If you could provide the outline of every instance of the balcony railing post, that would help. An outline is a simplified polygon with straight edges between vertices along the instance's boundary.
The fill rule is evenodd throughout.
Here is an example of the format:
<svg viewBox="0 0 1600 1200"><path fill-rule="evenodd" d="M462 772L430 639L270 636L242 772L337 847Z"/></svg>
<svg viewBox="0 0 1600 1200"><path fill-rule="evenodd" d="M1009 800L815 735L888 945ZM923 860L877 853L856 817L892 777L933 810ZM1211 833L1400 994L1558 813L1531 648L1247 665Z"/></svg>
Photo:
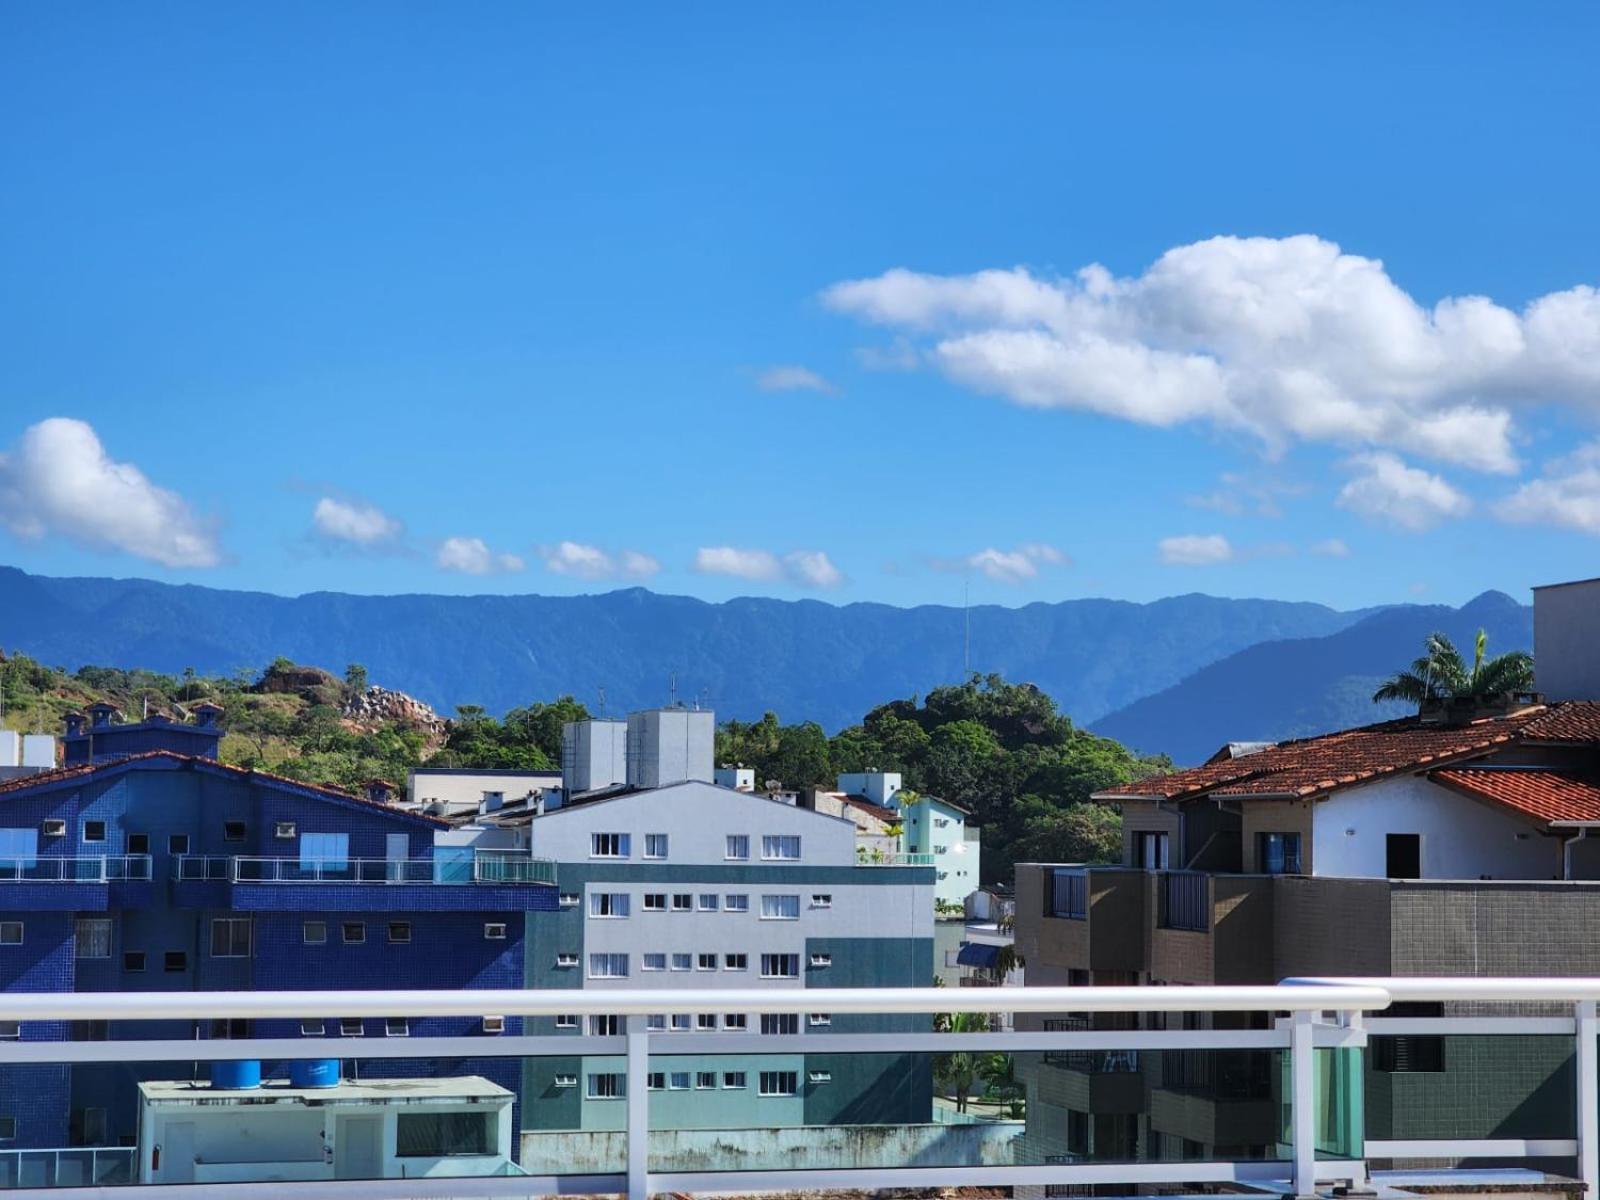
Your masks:
<svg viewBox="0 0 1600 1200"><path fill-rule="evenodd" d="M1588 1196L1596 1196L1600 1187L1600 1061L1600 1047L1596 1044L1600 1035L1600 1022L1597 1018L1596 1003L1592 1000L1576 1002L1574 1015L1575 1022L1577 1077L1577 1137L1580 1174Z"/></svg>
<svg viewBox="0 0 1600 1200"><path fill-rule="evenodd" d="M1315 1197L1315 1162L1314 1013L1302 1010L1293 1013L1290 1029L1291 1078L1292 1084L1291 1109L1291 1131L1293 1162L1293 1193L1299 1197Z"/></svg>
<svg viewBox="0 0 1600 1200"><path fill-rule="evenodd" d="M648 1200L650 1190L648 1164L649 1136L649 1102L648 1077L649 1055L647 1017L643 1015L630 1015L625 1018L627 1050L625 1084L627 1139L627 1193L629 1200Z"/></svg>

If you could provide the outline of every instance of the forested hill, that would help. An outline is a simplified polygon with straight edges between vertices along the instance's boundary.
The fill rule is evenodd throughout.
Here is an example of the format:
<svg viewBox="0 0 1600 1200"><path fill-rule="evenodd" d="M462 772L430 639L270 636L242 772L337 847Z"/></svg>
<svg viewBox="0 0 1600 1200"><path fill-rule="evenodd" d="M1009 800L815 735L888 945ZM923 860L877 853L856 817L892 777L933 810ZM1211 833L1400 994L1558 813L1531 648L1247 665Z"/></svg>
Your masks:
<svg viewBox="0 0 1600 1200"><path fill-rule="evenodd" d="M577 597L311 594L295 598L130 580L39 577L0 566L0 643L53 665L117 664L168 673L232 674L284 656L301 663L364 663L374 678L428 702L444 714L468 703L498 714L532 699L571 693L593 706L602 687L611 713L665 703L674 677L679 698L702 701L723 717L752 720L774 710L786 721L812 720L834 732L888 697L924 695L933 687L963 678L961 609L745 598L718 604L635 589ZM1311 604L1187 595L1146 604L1085 599L1011 609L982 605L971 610L972 668L1038 684L1080 725L1172 686L1207 665L1263 641L1324 636L1345 628L1365 616Z"/></svg>

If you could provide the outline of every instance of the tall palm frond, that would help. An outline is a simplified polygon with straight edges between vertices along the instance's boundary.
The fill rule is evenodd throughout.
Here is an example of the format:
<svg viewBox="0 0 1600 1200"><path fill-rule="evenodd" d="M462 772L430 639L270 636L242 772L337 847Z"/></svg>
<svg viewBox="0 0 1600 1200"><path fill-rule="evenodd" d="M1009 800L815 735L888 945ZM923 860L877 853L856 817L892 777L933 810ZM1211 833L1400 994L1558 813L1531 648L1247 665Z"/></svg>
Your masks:
<svg viewBox="0 0 1600 1200"><path fill-rule="evenodd" d="M1414 661L1408 670L1399 672L1381 685L1373 695L1374 702L1401 701L1423 705L1428 703L1455 700L1480 700L1531 688L1533 681L1533 658L1525 651L1515 651L1492 658L1487 657L1487 632L1480 629L1474 640L1473 664L1469 670L1459 651L1448 636L1440 632L1430 633L1425 642L1425 654Z"/></svg>

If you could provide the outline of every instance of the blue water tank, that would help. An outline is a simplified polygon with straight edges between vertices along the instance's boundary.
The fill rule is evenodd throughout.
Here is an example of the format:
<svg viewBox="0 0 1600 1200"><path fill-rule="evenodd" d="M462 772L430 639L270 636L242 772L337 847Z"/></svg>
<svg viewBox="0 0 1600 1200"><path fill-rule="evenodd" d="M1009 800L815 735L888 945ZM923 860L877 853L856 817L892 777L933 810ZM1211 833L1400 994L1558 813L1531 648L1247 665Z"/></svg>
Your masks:
<svg viewBox="0 0 1600 1200"><path fill-rule="evenodd" d="M298 1088L329 1088L337 1086L340 1082L340 1060L336 1059L294 1060L290 1065L290 1081L292 1086Z"/></svg>
<svg viewBox="0 0 1600 1200"><path fill-rule="evenodd" d="M261 1083L261 1064L259 1060L227 1060L213 1062L210 1067L210 1081L212 1087L230 1089L247 1089L259 1087Z"/></svg>

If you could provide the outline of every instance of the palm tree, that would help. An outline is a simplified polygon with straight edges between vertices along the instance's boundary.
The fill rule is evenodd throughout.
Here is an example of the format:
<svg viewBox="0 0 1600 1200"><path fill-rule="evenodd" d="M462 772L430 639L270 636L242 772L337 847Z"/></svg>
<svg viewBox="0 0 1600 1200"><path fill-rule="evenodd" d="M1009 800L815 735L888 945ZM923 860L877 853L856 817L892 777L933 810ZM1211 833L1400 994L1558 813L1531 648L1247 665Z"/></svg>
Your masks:
<svg viewBox="0 0 1600 1200"><path fill-rule="evenodd" d="M1426 640L1424 655L1414 661L1409 670L1399 672L1380 686L1372 697L1375 702L1398 700L1422 705L1447 701L1484 701L1507 693L1531 689L1533 682L1533 658L1526 651L1514 651L1486 659L1487 635L1481 628L1476 635L1473 662L1470 672L1453 642L1444 633L1432 632Z"/></svg>

